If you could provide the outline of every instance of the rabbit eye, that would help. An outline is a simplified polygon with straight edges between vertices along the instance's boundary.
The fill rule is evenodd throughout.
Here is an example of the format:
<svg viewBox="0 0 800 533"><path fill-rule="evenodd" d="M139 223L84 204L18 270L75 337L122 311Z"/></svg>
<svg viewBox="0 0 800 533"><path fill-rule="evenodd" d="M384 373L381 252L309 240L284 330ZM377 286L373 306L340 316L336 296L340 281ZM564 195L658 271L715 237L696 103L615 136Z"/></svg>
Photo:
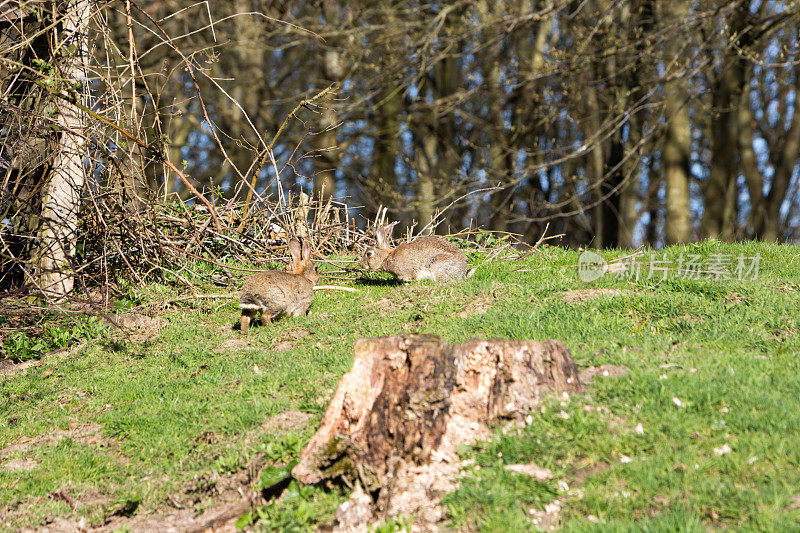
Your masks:
<svg viewBox="0 0 800 533"><path fill-rule="evenodd" d="M374 251L370 250L366 252L366 256L368 257L372 257L374 255Z"/></svg>

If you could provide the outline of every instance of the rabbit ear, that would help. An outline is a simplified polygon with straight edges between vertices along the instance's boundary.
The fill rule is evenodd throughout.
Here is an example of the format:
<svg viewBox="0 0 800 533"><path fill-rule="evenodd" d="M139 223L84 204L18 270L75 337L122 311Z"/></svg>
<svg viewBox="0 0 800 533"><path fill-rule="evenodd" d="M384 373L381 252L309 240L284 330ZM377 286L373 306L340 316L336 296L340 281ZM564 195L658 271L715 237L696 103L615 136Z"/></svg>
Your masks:
<svg viewBox="0 0 800 533"><path fill-rule="evenodd" d="M376 230L377 244L378 248L386 248L388 239L391 235L394 226L399 223L396 221L386 225L378 226Z"/></svg>
<svg viewBox="0 0 800 533"><path fill-rule="evenodd" d="M310 244L305 239L302 245L302 259L303 263L308 263L310 260L310 251L311 253Z"/></svg>
<svg viewBox="0 0 800 533"><path fill-rule="evenodd" d="M379 225L376 229L376 235L377 247L382 249L385 245L385 239L384 226Z"/></svg>
<svg viewBox="0 0 800 533"><path fill-rule="evenodd" d="M301 247L300 242L295 238L289 239L288 245L291 256L291 262L292 268L296 268L301 258Z"/></svg>

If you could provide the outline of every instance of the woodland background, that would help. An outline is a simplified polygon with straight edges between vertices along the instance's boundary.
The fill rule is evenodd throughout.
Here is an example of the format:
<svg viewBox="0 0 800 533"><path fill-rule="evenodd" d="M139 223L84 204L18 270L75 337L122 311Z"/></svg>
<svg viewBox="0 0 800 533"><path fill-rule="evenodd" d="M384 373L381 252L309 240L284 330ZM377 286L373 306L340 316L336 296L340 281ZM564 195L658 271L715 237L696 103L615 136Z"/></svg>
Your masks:
<svg viewBox="0 0 800 533"><path fill-rule="evenodd" d="M369 0L97 1L4 0L0 9L0 126L3 227L3 282L18 284L66 264L90 271L102 262L134 263L132 248L162 266L168 231L144 240L178 198L195 211L211 212L211 220L175 214L191 222L180 227L186 241L195 230L210 253L282 222L276 206L290 205L302 190L322 208L332 196L338 217L352 228L366 228L382 207L404 224L449 233L467 227L517 233L522 241L535 242L545 231L563 234L564 245L603 247L660 246L703 239L798 241L800 230L799 6L796 1L486 0L437 3ZM80 174L84 177L66 186L69 208L48 209L59 186L53 176ZM209 228L216 228L217 248L205 237ZM41 265L47 255L56 266Z"/></svg>

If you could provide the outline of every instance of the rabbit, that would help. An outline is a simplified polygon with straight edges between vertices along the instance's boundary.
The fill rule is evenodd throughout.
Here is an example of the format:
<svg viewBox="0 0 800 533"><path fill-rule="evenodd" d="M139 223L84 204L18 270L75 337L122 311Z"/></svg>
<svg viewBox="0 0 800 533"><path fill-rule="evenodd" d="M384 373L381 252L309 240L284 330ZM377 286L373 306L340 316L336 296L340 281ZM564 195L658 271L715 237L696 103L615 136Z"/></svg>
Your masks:
<svg viewBox="0 0 800 533"><path fill-rule="evenodd" d="M403 281L430 279L434 281L458 280L472 274L473 269L469 269L463 252L456 246L442 239L434 237L421 237L409 243L403 243L392 249L387 244L387 238L391 235L392 227L398 222L376 228L377 245L367 249L359 262L363 268L375 271L380 270L390 272Z"/></svg>
<svg viewBox="0 0 800 533"><path fill-rule="evenodd" d="M310 260L310 248L307 242L303 243L302 250L300 242L293 238L287 243L291 254L290 271L264 271L250 275L244 282L240 296L241 322L241 332L246 333L253 318L260 314L263 322L267 323L281 315L298 316L306 313L313 299L313 288L320 278L317 268Z"/></svg>

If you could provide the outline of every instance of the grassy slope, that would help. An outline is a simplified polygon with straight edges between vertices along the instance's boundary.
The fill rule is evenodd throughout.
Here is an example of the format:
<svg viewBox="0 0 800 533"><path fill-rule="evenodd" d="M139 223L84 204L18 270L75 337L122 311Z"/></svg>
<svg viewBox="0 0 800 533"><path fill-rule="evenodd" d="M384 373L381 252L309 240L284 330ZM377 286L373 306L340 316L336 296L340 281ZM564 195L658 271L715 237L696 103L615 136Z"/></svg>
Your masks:
<svg viewBox="0 0 800 533"><path fill-rule="evenodd" d="M446 500L454 526L489 530L534 529L529 512L557 499L563 507L561 525L570 530L648 527L653 530L700 529L711 526L743 526L760 529L792 529L800 525L800 339L800 250L796 247L750 243L738 245L708 244L670 248L666 254L675 260L682 254L761 255L761 277L755 281L671 278L664 281L606 277L587 286L576 278L577 253L552 248L521 263L483 265L472 278L458 285L357 285L362 293L319 292L309 315L251 331L248 345L231 345L241 335L230 328L238 319L234 300L201 300L196 306L168 312L169 325L156 340L138 345L101 339L63 360L51 358L26 373L0 378L0 450L19 439L100 425L102 439L73 438L42 440L5 458L35 460L39 465L27 472L0 468L0 509L14 509L12 527L38 523L45 515L83 515L96 522L118 502L141 501L139 512L150 510L207 473L238 471L258 453L280 463L298 452L312 432L339 377L350 368L353 341L358 337L406 332L438 334L453 342L473 337L560 339L568 345L580 367L605 363L624 365L630 371L621 378L601 379L587 394L547 406L527 428L464 452L475 461L460 489ZM308 426L292 432L258 431L265 419L293 408L317 415ZM552 469L557 478L542 484L504 470L503 465L528 462ZM620 288L624 292L576 304L564 302L558 291L601 287ZM328 518L337 496L315 498L312 514ZM74 513L64 501L46 496L65 486L79 505ZM458 314L478 296L492 306L484 313ZM164 287L148 287L145 300L178 295ZM727 443L733 451L719 457L713 452ZM105 495L102 503L90 504L91 494ZM571 490L560 491L557 480L565 481ZM643 435L633 430L642 423Z"/></svg>

